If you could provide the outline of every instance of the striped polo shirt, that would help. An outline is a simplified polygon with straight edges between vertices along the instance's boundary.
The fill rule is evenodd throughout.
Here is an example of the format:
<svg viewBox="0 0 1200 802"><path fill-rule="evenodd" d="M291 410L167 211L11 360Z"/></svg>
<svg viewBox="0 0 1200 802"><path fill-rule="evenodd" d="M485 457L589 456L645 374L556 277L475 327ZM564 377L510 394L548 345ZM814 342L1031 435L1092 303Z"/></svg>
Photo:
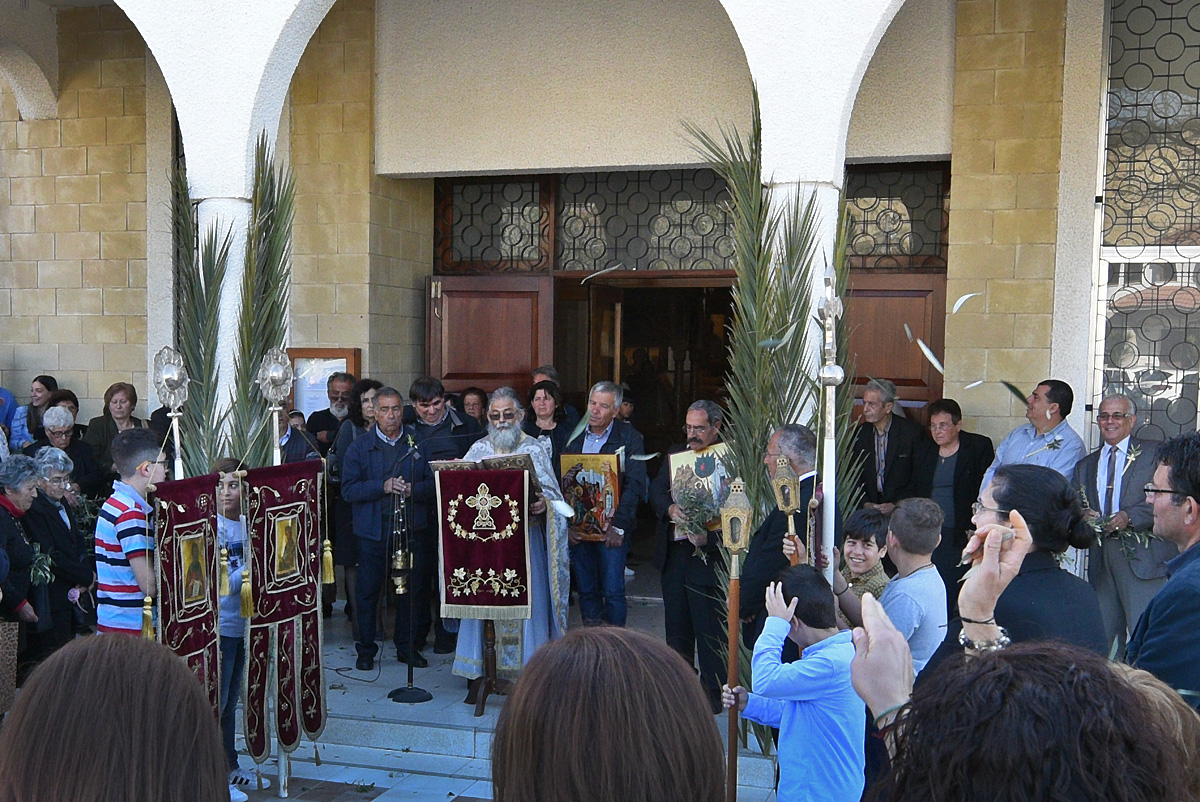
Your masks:
<svg viewBox="0 0 1200 802"><path fill-rule="evenodd" d="M144 594L138 585L129 561L133 557L153 557L153 536L148 527L149 504L129 485L116 480L113 485L113 493L101 508L96 522L95 545L97 584L97 631L140 636Z"/></svg>

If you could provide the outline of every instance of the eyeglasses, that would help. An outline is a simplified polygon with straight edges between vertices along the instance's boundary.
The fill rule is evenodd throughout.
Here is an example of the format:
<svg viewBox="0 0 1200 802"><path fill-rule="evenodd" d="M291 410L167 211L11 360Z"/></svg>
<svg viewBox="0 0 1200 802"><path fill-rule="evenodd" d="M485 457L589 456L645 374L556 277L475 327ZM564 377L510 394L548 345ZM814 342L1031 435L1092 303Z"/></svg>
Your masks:
<svg viewBox="0 0 1200 802"><path fill-rule="evenodd" d="M992 512L998 515L1003 515L1007 516L1011 511L1006 509L986 507L982 502L978 501L973 503L971 508L974 515L977 515L983 512Z"/></svg>
<svg viewBox="0 0 1200 802"><path fill-rule="evenodd" d="M47 478L44 481L49 485L59 487L65 487L69 485L70 481L70 477L68 476L61 477Z"/></svg>
<svg viewBox="0 0 1200 802"><path fill-rule="evenodd" d="M930 425L930 430L935 431L949 430L955 427L955 423L937 423Z"/></svg>
<svg viewBox="0 0 1200 802"><path fill-rule="evenodd" d="M1183 497L1187 497L1187 493L1166 488L1160 488L1148 483L1143 486L1143 492L1148 496L1159 494Z"/></svg>
<svg viewBox="0 0 1200 802"><path fill-rule="evenodd" d="M51 429L47 428L45 431L48 437L54 437L58 438L71 436L72 432L72 428L62 429Z"/></svg>
<svg viewBox="0 0 1200 802"><path fill-rule="evenodd" d="M1133 416L1131 413L1122 413L1116 412L1112 413L1102 412L1096 415L1096 419L1097 423L1109 420L1120 421Z"/></svg>
<svg viewBox="0 0 1200 802"><path fill-rule="evenodd" d="M506 410L502 412L492 412L488 414L488 419L494 422L502 420L509 421L515 420L516 416L516 412L513 410Z"/></svg>

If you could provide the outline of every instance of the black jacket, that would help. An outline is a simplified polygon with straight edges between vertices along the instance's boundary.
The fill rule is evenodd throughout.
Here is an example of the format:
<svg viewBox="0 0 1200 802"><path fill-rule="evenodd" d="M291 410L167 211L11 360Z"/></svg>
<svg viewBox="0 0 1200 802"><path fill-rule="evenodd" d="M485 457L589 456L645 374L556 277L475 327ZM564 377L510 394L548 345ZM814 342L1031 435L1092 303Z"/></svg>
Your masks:
<svg viewBox="0 0 1200 802"><path fill-rule="evenodd" d="M666 566L669 550L675 546L674 526L669 517L668 511L673 502L671 490L670 463L667 456L649 488L649 502L657 517L657 525L653 559L655 567L661 572ZM719 547L720 532L708 532L708 538L704 549L706 561L694 556L694 547L690 541L682 541L677 548L686 548L688 555L686 567L686 581L696 586L716 586L716 576L714 567L721 558ZM680 453L687 448L686 444L675 444L668 449L668 454Z"/></svg>
<svg viewBox="0 0 1200 802"><path fill-rule="evenodd" d="M965 532L971 528L972 506L979 496L983 477L994 458L995 454L992 442L989 437L964 431L960 433L954 476L955 545L958 553L966 546L967 539ZM927 498L931 496L933 479L939 457L937 444L927 439L917 452L914 474L916 486L916 496Z"/></svg>
<svg viewBox="0 0 1200 802"><path fill-rule="evenodd" d="M52 617L63 611L68 614L71 606L66 594L73 586L89 586L93 582L94 562L94 544L79 529L73 513L68 505L64 505L71 525L64 523L56 505L40 493L22 521L31 539L40 544L41 551L50 555L52 562L52 571L54 578L50 585L50 600Z"/></svg>
<svg viewBox="0 0 1200 802"><path fill-rule="evenodd" d="M920 424L893 414L889 429L882 493L877 489L875 455L874 425L866 422L859 424L854 443L854 456L863 455L863 466L860 482L864 492L863 501L867 503L894 503L902 499L920 495L914 464L918 450L929 441L929 436Z"/></svg>
<svg viewBox="0 0 1200 802"><path fill-rule="evenodd" d="M14 612L22 603L26 601L30 591L31 579L30 570L34 557L33 550L26 540L22 525L6 508L0 507L0 547L6 552L9 563L8 577L0 585L4 597L0 601L0 615L9 620L15 620Z"/></svg>
<svg viewBox="0 0 1200 802"><path fill-rule="evenodd" d="M440 424L432 426L423 423L413 414L410 420L409 413L410 407L405 407L405 419L406 429L411 428L415 434L415 439L421 455L427 461L458 459L463 458L472 445L486 434L477 421L447 405L447 414ZM407 426L411 419L412 427Z"/></svg>
<svg viewBox="0 0 1200 802"><path fill-rule="evenodd" d="M647 491L647 469L644 461L631 459L635 455L644 455L644 442L642 436L631 424L614 419L608 439L600 449L600 454L614 454L623 446L625 450L624 469L620 476L620 499L612 525L624 531L626 537L631 537L637 525L637 508L639 501ZM575 440L569 442L563 450L563 454L581 454L587 434L586 428Z"/></svg>

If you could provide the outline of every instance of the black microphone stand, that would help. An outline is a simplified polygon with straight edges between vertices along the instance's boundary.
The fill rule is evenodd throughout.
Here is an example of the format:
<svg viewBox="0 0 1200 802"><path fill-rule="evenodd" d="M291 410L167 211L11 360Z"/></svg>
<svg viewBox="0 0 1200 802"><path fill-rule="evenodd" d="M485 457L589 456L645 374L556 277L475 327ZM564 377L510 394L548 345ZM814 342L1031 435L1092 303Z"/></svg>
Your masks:
<svg viewBox="0 0 1200 802"><path fill-rule="evenodd" d="M406 686L394 689L387 696L395 702L413 704L427 702L433 698L431 693L414 685L414 675L413 658L415 654L415 617L416 565L415 540L412 524L413 519L411 505L414 486L412 456L419 452L415 445L404 459L409 459L409 496L401 499L401 504L405 511L406 520L411 523L405 527L405 534L409 542L409 562L408 573L409 577L408 600L408 643L407 682Z"/></svg>

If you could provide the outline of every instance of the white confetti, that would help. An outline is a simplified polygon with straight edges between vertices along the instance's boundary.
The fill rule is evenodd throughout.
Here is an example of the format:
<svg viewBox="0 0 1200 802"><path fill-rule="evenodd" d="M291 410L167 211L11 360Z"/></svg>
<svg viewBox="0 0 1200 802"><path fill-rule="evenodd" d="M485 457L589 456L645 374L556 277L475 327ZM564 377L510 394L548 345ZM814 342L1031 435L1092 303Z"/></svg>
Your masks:
<svg viewBox="0 0 1200 802"><path fill-rule="evenodd" d="M966 301L973 297L981 295L983 294L980 292L974 292L965 294L958 298L952 308L952 314L957 313Z"/></svg>
<svg viewBox="0 0 1200 802"><path fill-rule="evenodd" d="M983 384L985 380L978 380L966 385L965 389L971 389L979 386Z"/></svg>
<svg viewBox="0 0 1200 802"><path fill-rule="evenodd" d="M922 339L917 338L916 342L926 357L939 373L944 374L945 373L944 368L940 362L933 353L930 348L926 345Z"/></svg>
<svg viewBox="0 0 1200 802"><path fill-rule="evenodd" d="M914 336L910 327L908 323L904 323L903 327L907 337L910 343L914 341Z"/></svg>

